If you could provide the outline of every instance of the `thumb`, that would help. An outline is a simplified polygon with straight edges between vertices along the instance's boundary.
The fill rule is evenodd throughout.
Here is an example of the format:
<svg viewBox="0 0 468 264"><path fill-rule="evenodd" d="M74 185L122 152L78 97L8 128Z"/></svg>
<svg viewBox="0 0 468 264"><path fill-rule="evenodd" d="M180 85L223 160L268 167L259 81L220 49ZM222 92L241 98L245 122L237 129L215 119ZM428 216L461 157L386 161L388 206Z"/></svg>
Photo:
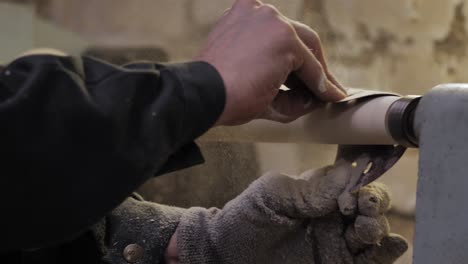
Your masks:
<svg viewBox="0 0 468 264"><path fill-rule="evenodd" d="M286 91L280 90L278 94L270 105L261 117L265 119L285 123L289 123L321 106L323 103L314 98L314 97L310 91L303 89L295 89Z"/></svg>

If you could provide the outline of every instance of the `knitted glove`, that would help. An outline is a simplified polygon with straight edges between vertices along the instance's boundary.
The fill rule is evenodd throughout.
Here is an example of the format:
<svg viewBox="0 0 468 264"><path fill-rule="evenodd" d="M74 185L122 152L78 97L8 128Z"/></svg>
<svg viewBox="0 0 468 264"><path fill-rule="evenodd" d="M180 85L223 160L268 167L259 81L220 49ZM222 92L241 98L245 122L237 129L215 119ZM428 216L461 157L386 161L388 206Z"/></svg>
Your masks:
<svg viewBox="0 0 468 264"><path fill-rule="evenodd" d="M258 179L242 194L227 204L222 210L218 209L191 208L183 214L177 229L178 251L181 263L334 263L392 263L407 250L407 242L397 235L389 235L389 226L384 214L389 209L390 197L386 188L378 183L364 188L357 194L342 195L350 179L351 165L340 161L336 165L309 172L297 178L277 173L270 173ZM346 211L346 216L339 212Z"/></svg>
<svg viewBox="0 0 468 264"><path fill-rule="evenodd" d="M343 162L339 162L333 166L305 173L299 177L292 177L277 173L270 173L259 178L244 192L225 206L222 210L215 208L208 209L200 208L183 209L165 206L130 198L106 217L102 239L104 246L104 260L108 263L122 263L155 264L164 262L164 253L171 237L176 231L178 251L181 263L306 263L325 264L356 263L383 264L392 263L407 250L407 242L400 236L389 234L389 226L384 214L390 208L390 196L385 186L375 183L363 188L357 193L348 193L344 191L350 181L351 165Z"/></svg>
<svg viewBox="0 0 468 264"><path fill-rule="evenodd" d="M153 264L164 263L164 255L170 239L175 232L180 218L188 209L172 207L144 201L140 196L134 194L115 209L102 221L94 227L94 233L102 254L104 263L115 264L126 264L130 263L143 264Z"/></svg>

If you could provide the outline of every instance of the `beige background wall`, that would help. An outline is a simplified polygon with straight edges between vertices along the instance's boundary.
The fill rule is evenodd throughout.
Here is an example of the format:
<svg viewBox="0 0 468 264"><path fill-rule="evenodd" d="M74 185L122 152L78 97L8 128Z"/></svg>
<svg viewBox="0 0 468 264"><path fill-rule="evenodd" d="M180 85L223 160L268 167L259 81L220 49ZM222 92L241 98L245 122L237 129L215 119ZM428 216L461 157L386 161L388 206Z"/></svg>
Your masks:
<svg viewBox="0 0 468 264"><path fill-rule="evenodd" d="M342 83L348 86L394 91L404 94L423 94L438 83L453 82L468 82L468 76L465 69L468 65L467 51L468 37L468 0L275 0L267 1L276 5L285 15L308 24L321 34L331 67ZM27 34L16 34L16 40L11 37L12 29L0 24L0 39L12 42L31 41L32 46L53 46L79 53L87 44L119 47L151 45L161 47L174 60L188 60L194 56L209 30L225 9L230 6L233 0L66 0L37 0L35 8L21 11L28 19L22 21L23 29L32 24L32 37ZM256 177L266 170L278 170L290 173L298 173L309 168L327 165L334 157L334 147L290 144L228 144L212 143L203 145L207 157L207 165L155 180L143 188L143 192L155 200L178 205L221 205L248 185ZM396 168L382 179L390 184L395 194L392 221L396 230L404 232L411 238L415 201L417 166L417 152L413 150L408 152ZM15 20L15 13L0 3L0 16L4 20ZM44 37L42 23L58 28L56 37ZM31 12L39 14L39 18L28 20ZM410 263L409 253L401 263ZM9 54L1 54L0 58L8 58L14 49Z"/></svg>

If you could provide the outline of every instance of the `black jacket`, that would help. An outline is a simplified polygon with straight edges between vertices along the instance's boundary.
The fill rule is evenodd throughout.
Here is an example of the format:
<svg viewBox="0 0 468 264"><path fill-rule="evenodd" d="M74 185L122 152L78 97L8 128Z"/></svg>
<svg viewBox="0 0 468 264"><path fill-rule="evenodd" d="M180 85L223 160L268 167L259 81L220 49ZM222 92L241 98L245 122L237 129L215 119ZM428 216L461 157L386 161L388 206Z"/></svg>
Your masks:
<svg viewBox="0 0 468 264"><path fill-rule="evenodd" d="M80 58L36 55L18 59L0 70L0 155L1 185L0 249L2 257L1 263L21 263L32 249L47 248L74 243L89 245L85 231L120 203L150 177L200 163L203 159L193 140L203 133L213 125L223 110L225 102L225 93L222 79L213 66L203 62L167 65L140 63L119 67L86 57Z"/></svg>

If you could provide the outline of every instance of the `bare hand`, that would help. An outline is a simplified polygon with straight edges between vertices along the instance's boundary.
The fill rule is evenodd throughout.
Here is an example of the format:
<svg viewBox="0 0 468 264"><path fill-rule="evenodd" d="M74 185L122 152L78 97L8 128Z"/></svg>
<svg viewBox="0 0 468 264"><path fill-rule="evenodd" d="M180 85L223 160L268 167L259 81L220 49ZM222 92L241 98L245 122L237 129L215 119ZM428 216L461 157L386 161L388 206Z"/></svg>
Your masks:
<svg viewBox="0 0 468 264"><path fill-rule="evenodd" d="M318 101L337 101L345 97L345 90L333 77L329 72L326 65L319 37L316 32L305 25L288 19L272 6L263 4L259 1L251 0L237 0L233 7L229 10L219 22L209 36L206 44L196 59L210 63L219 71L225 83L227 98L225 109L217 123L219 125L235 125L242 124L257 118L263 118L283 122L289 122L309 112L316 106ZM291 90L280 92L279 88L286 83Z"/></svg>

